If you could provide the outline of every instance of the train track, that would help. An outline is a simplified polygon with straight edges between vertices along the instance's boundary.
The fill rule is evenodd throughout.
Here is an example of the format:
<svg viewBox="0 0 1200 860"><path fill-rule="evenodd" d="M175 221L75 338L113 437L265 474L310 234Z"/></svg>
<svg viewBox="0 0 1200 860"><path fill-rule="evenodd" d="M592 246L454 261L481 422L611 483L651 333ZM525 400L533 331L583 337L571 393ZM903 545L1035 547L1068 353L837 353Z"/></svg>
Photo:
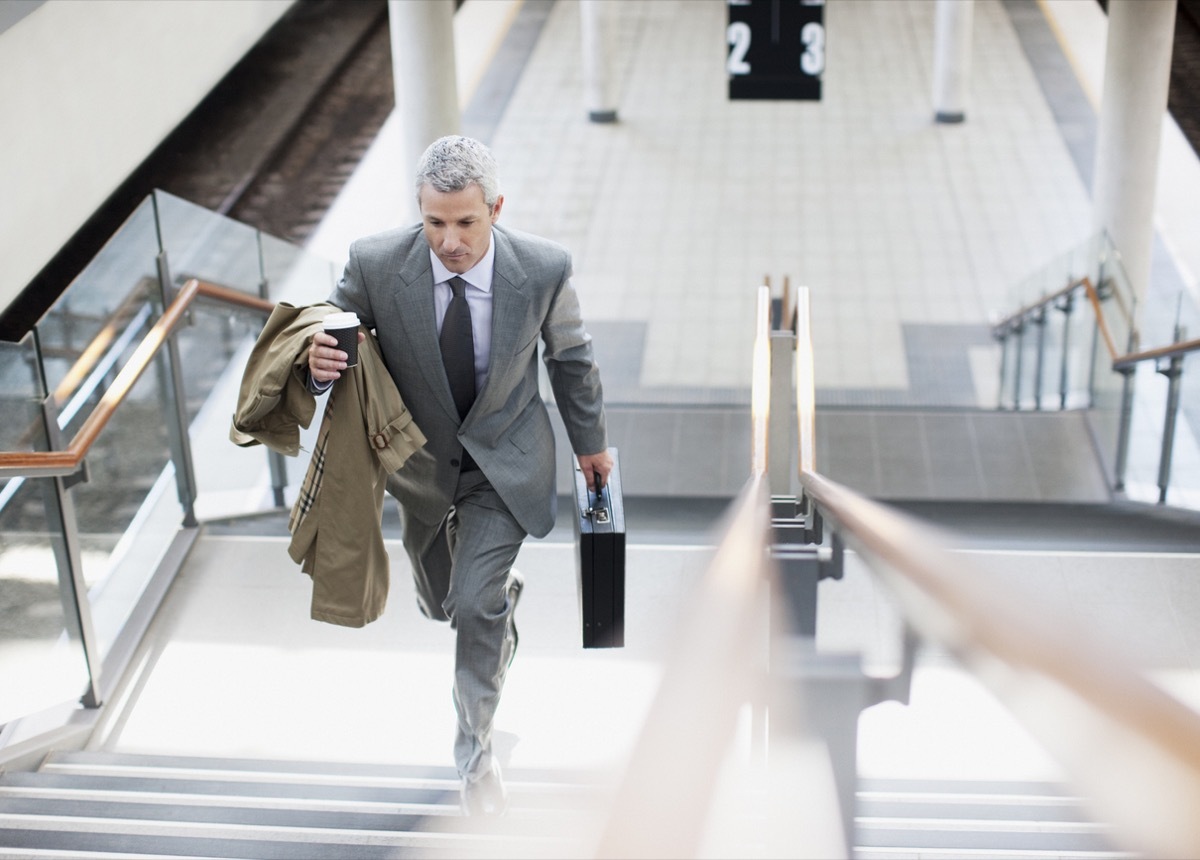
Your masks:
<svg viewBox="0 0 1200 860"><path fill-rule="evenodd" d="M197 127L189 157L179 159L180 170L163 178L161 188L287 241L303 245L365 153L395 104L386 4L380 0L305 0L260 44L198 112L201 120L187 123Z"/></svg>
<svg viewBox="0 0 1200 860"><path fill-rule="evenodd" d="M1194 150L1200 153L1200 0L1178 0L1168 99L1168 109Z"/></svg>

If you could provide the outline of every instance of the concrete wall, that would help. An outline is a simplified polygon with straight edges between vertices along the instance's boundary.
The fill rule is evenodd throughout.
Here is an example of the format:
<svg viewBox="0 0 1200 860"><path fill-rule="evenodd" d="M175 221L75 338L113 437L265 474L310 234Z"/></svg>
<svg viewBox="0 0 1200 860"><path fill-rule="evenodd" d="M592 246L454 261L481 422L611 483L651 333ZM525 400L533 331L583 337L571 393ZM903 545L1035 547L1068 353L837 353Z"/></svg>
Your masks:
<svg viewBox="0 0 1200 860"><path fill-rule="evenodd" d="M7 307L21 290L98 207L290 6L294 0L49 0L41 4L25 4L29 12L0 31L0 262L0 307Z"/></svg>

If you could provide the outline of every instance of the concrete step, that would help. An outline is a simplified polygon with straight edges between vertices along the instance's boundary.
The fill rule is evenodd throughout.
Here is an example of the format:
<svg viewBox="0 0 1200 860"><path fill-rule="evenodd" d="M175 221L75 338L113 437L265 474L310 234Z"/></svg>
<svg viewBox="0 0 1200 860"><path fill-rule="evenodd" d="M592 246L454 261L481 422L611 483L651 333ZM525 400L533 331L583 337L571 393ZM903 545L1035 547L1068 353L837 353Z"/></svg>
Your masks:
<svg viewBox="0 0 1200 860"><path fill-rule="evenodd" d="M911 858L933 856L985 858L1001 857L1056 858L1113 858L1134 856L1115 849L1109 826L1094 822L1081 800L1056 783L953 780L876 780L863 780L859 787L856 834L856 854L861 858Z"/></svg>
<svg viewBox="0 0 1200 860"><path fill-rule="evenodd" d="M529 769L507 774L511 808L504 820L480 823L459 815L456 774L450 768L381 764L77 752L51 753L38 771L0 774L0 857L123 857L288 858L507 857L572 856L587 852L600 821L594 813L604 806L597 774ZM1130 858L1112 847L1107 828L1091 821L1081 802L1054 783L871 779L860 784L855 856L862 858L974 857L1071 858L1075 860ZM745 822L746 847L753 847L757 825Z"/></svg>
<svg viewBox="0 0 1200 860"><path fill-rule="evenodd" d="M377 765L71 752L51 754L38 771L0 774L0 856L162 856L272 858L354 858L493 856L553 856L569 853L588 825L586 810L596 797L582 776L533 771L507 775L511 811L503 820L483 823L461 817L458 804L458 780L452 769Z"/></svg>

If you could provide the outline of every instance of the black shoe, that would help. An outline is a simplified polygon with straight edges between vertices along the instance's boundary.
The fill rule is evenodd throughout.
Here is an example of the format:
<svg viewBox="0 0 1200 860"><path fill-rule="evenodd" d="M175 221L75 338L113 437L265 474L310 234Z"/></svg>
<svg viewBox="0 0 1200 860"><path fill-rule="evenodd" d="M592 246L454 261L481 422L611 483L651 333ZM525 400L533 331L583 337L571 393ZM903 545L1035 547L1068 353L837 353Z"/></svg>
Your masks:
<svg viewBox="0 0 1200 860"><path fill-rule="evenodd" d="M462 815L470 817L496 817L504 815L508 806L507 796L498 763L493 760L491 768L479 778L473 781L464 777L461 788L461 803Z"/></svg>

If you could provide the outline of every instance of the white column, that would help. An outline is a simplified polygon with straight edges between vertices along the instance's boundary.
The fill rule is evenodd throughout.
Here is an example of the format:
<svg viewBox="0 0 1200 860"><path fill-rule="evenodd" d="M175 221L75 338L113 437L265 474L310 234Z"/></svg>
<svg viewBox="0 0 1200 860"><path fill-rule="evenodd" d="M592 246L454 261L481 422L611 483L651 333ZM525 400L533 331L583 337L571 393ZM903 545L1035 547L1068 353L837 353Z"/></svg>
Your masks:
<svg viewBox="0 0 1200 860"><path fill-rule="evenodd" d="M404 170L414 174L418 160L428 145L441 136L459 133L460 123L456 75L453 21L455 0L388 0L388 5L396 110L403 129L403 151L399 154ZM415 220L418 215L414 192L405 194L400 203L408 220Z"/></svg>
<svg viewBox="0 0 1200 860"><path fill-rule="evenodd" d="M581 26L584 96L589 119L594 122L613 122L617 121L616 92L610 16L614 7L621 6L604 0L580 0L579 9Z"/></svg>
<svg viewBox="0 0 1200 860"><path fill-rule="evenodd" d="M1093 228L1107 231L1121 257L1140 308L1149 283L1154 231L1153 214L1162 125L1166 111L1177 1L1108 0L1108 29L1103 88L1093 176Z"/></svg>
<svg viewBox="0 0 1200 860"><path fill-rule="evenodd" d="M956 123L965 121L969 93L974 0L937 0L935 8L935 34L933 80L933 103L937 122Z"/></svg>

